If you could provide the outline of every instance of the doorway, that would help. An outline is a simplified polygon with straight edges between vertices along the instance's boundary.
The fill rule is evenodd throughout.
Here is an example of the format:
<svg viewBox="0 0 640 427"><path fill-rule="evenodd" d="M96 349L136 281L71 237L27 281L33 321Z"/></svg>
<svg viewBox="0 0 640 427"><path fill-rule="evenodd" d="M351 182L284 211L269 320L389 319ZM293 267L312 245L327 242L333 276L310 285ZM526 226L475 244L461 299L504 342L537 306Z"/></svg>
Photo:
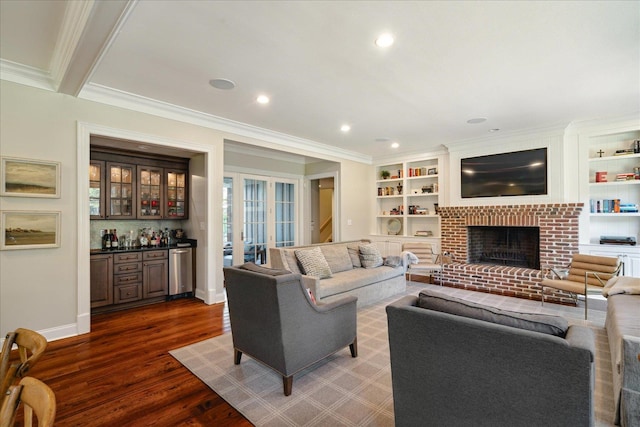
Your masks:
<svg viewBox="0 0 640 427"><path fill-rule="evenodd" d="M326 243L334 241L333 229L334 215L334 180L333 176L315 179L311 179L309 182L311 209L311 243Z"/></svg>

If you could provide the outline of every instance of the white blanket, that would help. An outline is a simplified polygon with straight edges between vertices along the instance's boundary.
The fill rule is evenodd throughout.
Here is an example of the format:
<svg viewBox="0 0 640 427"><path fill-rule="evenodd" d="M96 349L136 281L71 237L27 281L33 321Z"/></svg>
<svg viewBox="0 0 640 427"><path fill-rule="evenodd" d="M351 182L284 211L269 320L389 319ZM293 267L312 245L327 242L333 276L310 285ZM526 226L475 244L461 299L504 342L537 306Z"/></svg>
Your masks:
<svg viewBox="0 0 640 427"><path fill-rule="evenodd" d="M609 295L620 294L640 294L640 278L638 278L627 276L617 276L610 279L605 286L602 291L603 296L608 297Z"/></svg>

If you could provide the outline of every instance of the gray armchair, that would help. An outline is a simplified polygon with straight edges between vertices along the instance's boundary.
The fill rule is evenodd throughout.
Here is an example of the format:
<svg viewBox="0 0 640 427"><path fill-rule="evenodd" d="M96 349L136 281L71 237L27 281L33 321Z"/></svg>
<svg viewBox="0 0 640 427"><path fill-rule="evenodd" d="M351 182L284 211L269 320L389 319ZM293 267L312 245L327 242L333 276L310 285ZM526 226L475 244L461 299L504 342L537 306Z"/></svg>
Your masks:
<svg viewBox="0 0 640 427"><path fill-rule="evenodd" d="M347 297L329 304L314 304L302 283L300 274L258 266L252 263L247 263L241 266L223 268L225 281L234 349L234 363L239 365L243 352L283 375L284 395L289 396L292 390L293 375L349 345L352 357L357 357L356 316L356 297Z"/></svg>

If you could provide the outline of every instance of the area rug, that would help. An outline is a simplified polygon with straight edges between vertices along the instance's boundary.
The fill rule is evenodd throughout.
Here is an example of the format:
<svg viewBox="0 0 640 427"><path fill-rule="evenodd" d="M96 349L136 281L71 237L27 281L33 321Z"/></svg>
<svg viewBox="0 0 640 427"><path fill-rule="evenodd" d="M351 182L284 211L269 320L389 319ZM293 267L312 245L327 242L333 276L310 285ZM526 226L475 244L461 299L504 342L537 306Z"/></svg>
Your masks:
<svg viewBox="0 0 640 427"><path fill-rule="evenodd" d="M294 376L292 396L283 396L282 378L277 374L244 354L241 365L234 365L232 339L230 333L171 351L169 353L256 426L394 426L392 391L385 305L402 297L398 295L358 310L358 357L352 359L348 347L306 370ZM612 427L613 405L610 357L603 313L589 313L590 322L581 321L584 309L547 304L542 308L538 302L423 284L412 283L408 285L406 294L417 295L422 288L433 287L453 295L510 310L530 311L564 315L571 324L586 324L593 329L596 337L596 384L595 391L596 427Z"/></svg>

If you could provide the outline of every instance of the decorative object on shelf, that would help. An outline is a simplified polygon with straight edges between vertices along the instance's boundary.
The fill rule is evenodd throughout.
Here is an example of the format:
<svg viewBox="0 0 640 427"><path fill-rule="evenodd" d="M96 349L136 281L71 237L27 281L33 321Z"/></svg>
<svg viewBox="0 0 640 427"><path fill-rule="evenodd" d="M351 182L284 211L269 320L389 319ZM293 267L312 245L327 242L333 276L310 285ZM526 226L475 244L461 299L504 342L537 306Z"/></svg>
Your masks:
<svg viewBox="0 0 640 427"><path fill-rule="evenodd" d="M427 172L427 175L436 175L437 173L437 168L429 168Z"/></svg>
<svg viewBox="0 0 640 427"><path fill-rule="evenodd" d="M439 203L434 203L434 210L436 215L440 214L439 213Z"/></svg>
<svg viewBox="0 0 640 427"><path fill-rule="evenodd" d="M637 154L640 153L640 139L636 140L634 140L633 145L633 152Z"/></svg>
<svg viewBox="0 0 640 427"><path fill-rule="evenodd" d="M378 196L383 196L384 194L384 190L380 187L378 187Z"/></svg>
<svg viewBox="0 0 640 427"><path fill-rule="evenodd" d="M390 172L387 170L381 170L380 173L381 178L384 179L388 179L390 176Z"/></svg>
<svg viewBox="0 0 640 427"><path fill-rule="evenodd" d="M402 222L398 219L396 218L392 218L387 221L387 231L389 235L398 235L401 230L402 226Z"/></svg>
<svg viewBox="0 0 640 427"><path fill-rule="evenodd" d="M419 230L415 232L415 236L431 237L433 236L433 232L430 230Z"/></svg>
<svg viewBox="0 0 640 427"><path fill-rule="evenodd" d="M603 157L604 152L603 150L599 150L597 153L601 159L602 155Z"/></svg>
<svg viewBox="0 0 640 427"><path fill-rule="evenodd" d="M607 182L607 172L605 171L599 171L601 172L596 172L596 176L595 178L596 182Z"/></svg>
<svg viewBox="0 0 640 427"><path fill-rule="evenodd" d="M415 207L415 214L418 215L428 215L429 213L429 212L428 208Z"/></svg>
<svg viewBox="0 0 640 427"><path fill-rule="evenodd" d="M402 195L403 188L402 184L398 184L397 186L398 194L401 195Z"/></svg>
<svg viewBox="0 0 640 427"><path fill-rule="evenodd" d="M1 211L1 217L0 250L55 248L60 247L60 212L56 211Z"/></svg>
<svg viewBox="0 0 640 427"><path fill-rule="evenodd" d="M425 185L423 186L422 187L422 192L423 194L428 193L432 193L433 191L433 187L431 186Z"/></svg>
<svg viewBox="0 0 640 427"><path fill-rule="evenodd" d="M421 193L421 191L417 189L413 189L412 192L413 195L417 195Z"/></svg>
<svg viewBox="0 0 640 427"><path fill-rule="evenodd" d="M0 193L1 196L32 197L47 198L60 198L60 162L4 157L1 158Z"/></svg>
<svg viewBox="0 0 640 427"><path fill-rule="evenodd" d="M615 151L614 155L617 156L633 154L634 153L634 149L632 148L630 149L619 149Z"/></svg>

